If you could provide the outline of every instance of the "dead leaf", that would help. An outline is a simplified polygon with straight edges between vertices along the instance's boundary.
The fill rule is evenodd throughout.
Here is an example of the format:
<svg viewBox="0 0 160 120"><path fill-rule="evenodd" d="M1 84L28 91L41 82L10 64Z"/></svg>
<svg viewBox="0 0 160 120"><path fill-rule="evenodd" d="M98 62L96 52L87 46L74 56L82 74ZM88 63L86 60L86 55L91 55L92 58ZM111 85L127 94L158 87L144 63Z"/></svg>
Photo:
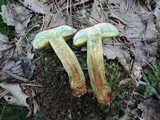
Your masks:
<svg viewBox="0 0 160 120"><path fill-rule="evenodd" d="M39 107L35 99L34 100L35 95L34 91L32 89L28 89L24 86L19 85L21 84L13 83L0 83L0 87L1 87L6 90L10 92L12 94L10 95L5 95L4 98L9 104L15 105L24 106L28 108L29 112L27 116L27 117L31 115L33 111L35 114L39 109Z"/></svg>
<svg viewBox="0 0 160 120"><path fill-rule="evenodd" d="M29 107L27 106L26 106L18 101L15 97L8 95L6 95L3 97L8 104L15 105ZM21 95L21 97L22 97L22 96Z"/></svg>
<svg viewBox="0 0 160 120"><path fill-rule="evenodd" d="M115 59L117 57L122 57L126 58L130 57L128 50L123 49L124 44L122 43L117 42L117 43L113 41L115 40L112 39L107 39L109 40L105 40L104 43L104 47L103 48L104 54L107 58L108 59Z"/></svg>
<svg viewBox="0 0 160 120"><path fill-rule="evenodd" d="M27 53L27 58L31 58L29 59L33 60L34 54L32 51L33 47L30 43L27 43L25 46Z"/></svg>
<svg viewBox="0 0 160 120"><path fill-rule="evenodd" d="M30 19L32 16L29 11L29 10L24 7L17 5L16 5L12 3L8 3L7 5L2 5L1 10L2 8L2 12L0 13L2 16L3 21L8 25L14 26L15 28L15 30L17 37L24 36L29 22L30 22Z"/></svg>
<svg viewBox="0 0 160 120"><path fill-rule="evenodd" d="M11 9L7 9L9 8L5 5L2 5L1 7L1 11L3 12L0 13L4 22L8 25L11 26L9 25L13 26L17 23L16 22L12 13L12 10Z"/></svg>
<svg viewBox="0 0 160 120"><path fill-rule="evenodd" d="M8 37L0 33L0 61L1 63L0 68L2 68L3 64L4 61L11 58L16 58L17 56L17 54L15 50L16 50L16 46L9 41Z"/></svg>
<svg viewBox="0 0 160 120"><path fill-rule="evenodd" d="M155 7L154 15L157 17L155 18L159 18L160 20L160 1L159 0L155 0L156 4L156 9Z"/></svg>
<svg viewBox="0 0 160 120"><path fill-rule="evenodd" d="M59 13L57 13L51 16L49 16L44 19L44 24L43 28L40 29L46 29L56 27L62 25L66 24L65 25L73 26L72 21L73 23L72 18L71 16L61 16L57 14ZM45 20L49 17L51 17L47 20Z"/></svg>
<svg viewBox="0 0 160 120"><path fill-rule="evenodd" d="M117 57L122 57L126 59L126 61L130 61L131 60L131 56L130 53L132 53L133 54L135 58L135 62L136 62L142 66L143 66L155 59L157 46L157 42L147 42L152 38L156 38L157 35L158 37L158 33L155 28L155 23L153 22L152 13L151 11L147 11L144 7L138 5L131 0L127 1L127 5L125 1L118 1L120 2L115 1L116 3L111 2L110 6L114 4L113 8L112 6L110 7L112 12L115 14L120 16L120 20L121 19L127 23L127 26L123 26L125 27L122 29L120 29L121 33L121 36L125 36L127 40L127 44L126 42L122 40L118 41L112 40L106 40L104 44L104 55L109 59L114 59ZM148 25L146 25L145 20L148 20ZM119 10L117 10L118 7Z"/></svg>
<svg viewBox="0 0 160 120"><path fill-rule="evenodd" d="M155 17L154 16L150 16L147 21L147 25L145 33L145 38L143 39L152 39L153 37L158 35L159 34L158 31L157 31L155 26L156 26L154 22Z"/></svg>
<svg viewBox="0 0 160 120"><path fill-rule="evenodd" d="M6 60L4 65L2 69L0 70L0 74L1 78L0 76L0 81L12 81L19 80L25 82L26 82L30 79L25 78L22 66L22 62L18 60L19 61L15 60Z"/></svg>
<svg viewBox="0 0 160 120"><path fill-rule="evenodd" d="M2 34L0 34L0 63L1 61L0 70L0 81L8 81L12 80L15 81L16 79L21 81L25 81L25 82L29 80L32 76L35 68L34 64L31 60L31 59L25 57L20 60L18 57L15 44L13 44L9 41L8 37Z"/></svg>
<svg viewBox="0 0 160 120"><path fill-rule="evenodd" d="M160 111L159 113L160 109L160 101L152 99L152 98L145 100L138 105L138 107L142 112L142 116L140 116L144 119L142 120L159 120L160 118Z"/></svg>
<svg viewBox="0 0 160 120"><path fill-rule="evenodd" d="M32 63L31 59L27 58L23 58L22 60L18 60L14 59L6 60L3 67L0 71L0 77L1 75L0 81L16 81L16 80L25 82L29 81L29 80L32 76L34 72L35 67L33 61Z"/></svg>
<svg viewBox="0 0 160 120"><path fill-rule="evenodd" d="M89 20L91 21L89 22L91 26L94 25L99 22L102 22L102 18L103 20L102 16L102 12L100 11L102 11L100 7L101 5L100 1L96 0L95 0L92 6L91 13L91 15L89 16L91 16Z"/></svg>
<svg viewBox="0 0 160 120"><path fill-rule="evenodd" d="M19 105L22 105L28 107L30 106L27 104L27 98L31 96L27 96L22 90L19 85L19 84L4 83L0 83L0 86L4 89L9 91L9 92L16 98L12 100L16 100L15 99L18 101Z"/></svg>
<svg viewBox="0 0 160 120"><path fill-rule="evenodd" d="M35 69L35 65L31 58L26 57L22 57L24 58L21 58L23 71L24 72L24 76L29 79L32 77Z"/></svg>
<svg viewBox="0 0 160 120"><path fill-rule="evenodd" d="M24 26L22 24L18 23L15 25L15 29L16 35L17 37L24 36L26 32L26 30Z"/></svg>
<svg viewBox="0 0 160 120"><path fill-rule="evenodd" d="M44 14L52 14L48 11L50 11L50 7L49 7L45 5L41 2L37 0L17 0L20 2L26 7L33 11L37 13Z"/></svg>

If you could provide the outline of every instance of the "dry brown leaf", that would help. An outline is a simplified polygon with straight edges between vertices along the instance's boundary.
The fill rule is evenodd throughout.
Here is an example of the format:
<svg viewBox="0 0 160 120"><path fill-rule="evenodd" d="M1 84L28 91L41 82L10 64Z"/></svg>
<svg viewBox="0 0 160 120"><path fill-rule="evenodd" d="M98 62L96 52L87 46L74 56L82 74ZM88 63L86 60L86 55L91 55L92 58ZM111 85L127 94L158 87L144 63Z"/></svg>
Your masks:
<svg viewBox="0 0 160 120"><path fill-rule="evenodd" d="M140 117L144 120L159 120L160 118L160 111L159 113L160 109L160 101L152 99L152 98L145 100L138 105L138 107L142 112L142 116Z"/></svg>
<svg viewBox="0 0 160 120"><path fill-rule="evenodd" d="M5 95L4 98L9 104L15 105L24 106L28 108L29 112L27 116L27 117L31 115L32 113L36 113L39 109L39 107L35 99L34 100L35 94L34 92L31 88L30 90L25 87L26 86L21 86L20 84L14 83L0 83L0 87L1 87L6 90L10 92L12 94L10 95Z"/></svg>
<svg viewBox="0 0 160 120"><path fill-rule="evenodd" d="M131 59L130 54L131 52L133 54L135 58L135 62L139 63L142 66L147 64L153 60L155 59L156 52L157 46L157 42L148 42L147 40L151 38L154 38L159 35L155 28L155 25L152 18L152 12L148 11L144 8L142 6L138 6L134 1L130 0L128 2L124 1L121 0L121 1L114 3L110 1L108 2L111 2L110 7L109 5L111 11L115 14L120 16L120 20L121 19L127 23L127 26L124 27L126 28L120 29L121 33L121 36L125 36L127 40L128 44L124 41L117 41L115 42L114 40L106 41L108 40L105 41L104 50L104 55L109 59L114 59L117 57L122 57L126 59L128 62ZM145 24L145 21L148 20L148 25ZM113 8L111 5L113 5L114 4ZM118 8L119 10L116 9Z"/></svg>
<svg viewBox="0 0 160 120"><path fill-rule="evenodd" d="M14 100L16 99L17 100L19 104L20 105L22 105L28 107L30 106L26 103L28 102L26 101L29 96L28 96L24 93L20 87L20 85L18 84L4 83L0 83L0 86L4 89L9 91L14 97L15 99L12 100L16 101Z"/></svg>
<svg viewBox="0 0 160 120"><path fill-rule="evenodd" d="M126 58L130 57L128 50L126 50L122 48L124 44L122 43L116 43L118 44L114 43L114 40L112 39L107 39L109 40L105 40L104 43L104 49L103 47L104 54L107 58L108 59L115 59L117 57L122 57Z"/></svg>
<svg viewBox="0 0 160 120"><path fill-rule="evenodd" d="M45 5L41 2L37 0L17 0L20 2L26 7L33 11L33 12L43 14L52 14L48 11L50 11L50 7L49 7Z"/></svg>
<svg viewBox="0 0 160 120"><path fill-rule="evenodd" d="M35 68L34 63L30 60L32 59L26 58L24 58L24 60L9 59L4 62L4 65L2 69L0 69L0 81L16 81L16 80L25 82L29 81L29 80L32 76Z"/></svg>
<svg viewBox="0 0 160 120"><path fill-rule="evenodd" d="M156 9L155 7L154 15L157 17L155 18L160 18L160 1L159 0L155 0L156 4Z"/></svg>
<svg viewBox="0 0 160 120"><path fill-rule="evenodd" d="M73 23L72 18L71 16L59 16L58 14L54 14L51 18L50 25L49 23L48 28L56 27L62 25L66 25L73 26L72 21Z"/></svg>
<svg viewBox="0 0 160 120"><path fill-rule="evenodd" d="M91 15L89 16L91 16L89 20L91 22L89 22L91 26L94 25L99 22L102 22L102 18L103 20L101 11L100 6L100 1L96 0L95 0L92 6L91 13Z"/></svg>
<svg viewBox="0 0 160 120"><path fill-rule="evenodd" d="M8 3L7 5L2 5L2 11L1 13L3 21L8 25L14 26L15 28L15 30L17 37L24 36L29 22L30 22L30 19L32 16L29 11L29 10L24 7L17 5L16 5L12 3Z"/></svg>
<svg viewBox="0 0 160 120"><path fill-rule="evenodd" d="M26 106L18 101L16 98L10 95L6 95L3 97L8 104L15 105L29 107L27 106ZM26 99L27 99L27 98L26 97Z"/></svg>
<svg viewBox="0 0 160 120"><path fill-rule="evenodd" d="M12 10L11 9L7 9L9 8L5 5L2 5L1 7L1 11L3 12L0 13L4 22L8 25L15 26L16 22L12 13Z"/></svg>
<svg viewBox="0 0 160 120"><path fill-rule="evenodd" d="M1 61L0 70L0 82L3 81L8 81L13 80L15 81L16 79L21 81L25 81L25 82L29 80L32 76L35 68L34 63L30 60L32 59L26 58L22 58L24 59L19 60L16 50L16 46L9 41L8 37L2 34L0 34L0 63Z"/></svg>
<svg viewBox="0 0 160 120"><path fill-rule="evenodd" d="M150 16L147 21L147 25L145 33L145 37L143 38L148 39L152 39L153 37L158 35L159 34L155 27L154 18L155 20L154 16Z"/></svg>
<svg viewBox="0 0 160 120"><path fill-rule="evenodd" d="M13 58L17 57L17 54L15 50L16 48L16 46L10 42L7 36L0 33L0 61L1 65L0 66L2 69L3 63L6 59L9 59L13 57Z"/></svg>

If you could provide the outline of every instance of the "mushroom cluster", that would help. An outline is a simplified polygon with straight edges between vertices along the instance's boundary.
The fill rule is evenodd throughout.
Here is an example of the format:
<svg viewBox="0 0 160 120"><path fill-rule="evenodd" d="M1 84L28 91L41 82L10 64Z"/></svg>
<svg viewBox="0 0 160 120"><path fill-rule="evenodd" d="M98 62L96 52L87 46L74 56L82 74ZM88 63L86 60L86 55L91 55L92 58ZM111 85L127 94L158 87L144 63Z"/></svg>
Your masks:
<svg viewBox="0 0 160 120"><path fill-rule="evenodd" d="M36 49L40 49L48 46L51 45L51 46L61 61L69 77L70 85L74 95L79 97L87 92L86 84L84 74L80 65L74 53L70 48L65 41L69 40L75 34L73 38L73 44L76 46L81 46L87 44L87 63L89 76L92 89L96 96L98 101L101 103L106 104L110 104L113 98L109 84L106 79L105 72L105 70L103 58L103 47L102 40L110 37L114 37L118 35L119 33L116 27L111 24L107 23L100 23L90 27L81 30L77 32L77 30L66 25L60 26L56 28L43 31L37 34L34 40L33 41L33 47Z"/></svg>

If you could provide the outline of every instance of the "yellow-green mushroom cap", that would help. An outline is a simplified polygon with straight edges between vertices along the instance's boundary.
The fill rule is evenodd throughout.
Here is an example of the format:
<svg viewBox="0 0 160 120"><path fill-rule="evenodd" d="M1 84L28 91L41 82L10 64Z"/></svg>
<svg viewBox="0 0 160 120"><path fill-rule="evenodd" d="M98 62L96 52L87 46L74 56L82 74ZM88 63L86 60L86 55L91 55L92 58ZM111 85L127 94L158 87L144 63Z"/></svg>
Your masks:
<svg viewBox="0 0 160 120"><path fill-rule="evenodd" d="M109 23L101 23L97 24L91 27L86 28L81 30L76 33L73 39L73 44L76 46L80 46L86 44L88 37L92 37L93 36L88 36L91 34L89 33L94 34L94 31L96 35L97 33L99 38L100 36L102 39L103 40L110 37L114 37L118 35L119 33L118 29L113 25Z"/></svg>
<svg viewBox="0 0 160 120"><path fill-rule="evenodd" d="M93 26L94 27L96 28L99 27L101 28L99 30L101 31L99 31L100 35L102 38L102 40L107 39L105 38L116 37L119 33L119 32L117 28L113 25L109 23L100 23Z"/></svg>
<svg viewBox="0 0 160 120"><path fill-rule="evenodd" d="M36 49L41 49L49 46L49 40L53 40L59 37L63 37L65 41L69 39L75 34L77 30L71 27L66 25L63 25L61 26L47 30L45 30L37 34L34 39L32 43L33 47Z"/></svg>

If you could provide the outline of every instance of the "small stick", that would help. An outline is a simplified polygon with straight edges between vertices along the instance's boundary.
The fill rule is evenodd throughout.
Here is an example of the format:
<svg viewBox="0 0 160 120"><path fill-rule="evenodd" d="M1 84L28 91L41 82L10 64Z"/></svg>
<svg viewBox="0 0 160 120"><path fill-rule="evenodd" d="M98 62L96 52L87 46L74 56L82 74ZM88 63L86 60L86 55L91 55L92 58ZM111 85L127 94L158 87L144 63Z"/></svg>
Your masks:
<svg viewBox="0 0 160 120"><path fill-rule="evenodd" d="M72 15L72 0L70 0L70 15Z"/></svg>
<svg viewBox="0 0 160 120"><path fill-rule="evenodd" d="M58 6L57 5L55 0L52 0L55 6L56 10L60 16L63 16L62 12L60 11Z"/></svg>
<svg viewBox="0 0 160 120"><path fill-rule="evenodd" d="M26 86L39 87L44 87L42 85L38 84L26 83L21 83L22 86Z"/></svg>
<svg viewBox="0 0 160 120"><path fill-rule="evenodd" d="M55 4L56 4L59 12L62 17L63 15L63 14L56 0L55 0Z"/></svg>
<svg viewBox="0 0 160 120"><path fill-rule="evenodd" d="M9 71L6 71L8 75L10 75L12 77L22 81L25 82L29 81L30 80L23 77L17 76L19 75L14 74Z"/></svg>
<svg viewBox="0 0 160 120"><path fill-rule="evenodd" d="M4 91L0 94L0 98L1 98L7 94L8 94L8 91L6 90Z"/></svg>
<svg viewBox="0 0 160 120"><path fill-rule="evenodd" d="M73 4L69 7L75 7L79 5L83 4L90 1L91 0L84 0L86 1L82 1L78 3ZM68 9L69 6L62 8L61 11Z"/></svg>
<svg viewBox="0 0 160 120"><path fill-rule="evenodd" d="M68 10L69 7L68 2L69 4L68 0L67 1L67 15L69 15Z"/></svg>
<svg viewBox="0 0 160 120"><path fill-rule="evenodd" d="M51 51L51 49L47 51L37 58L33 60L34 62L38 60L49 52Z"/></svg>
<svg viewBox="0 0 160 120"><path fill-rule="evenodd" d="M110 12L109 16L107 17L112 18L119 20L123 25L127 26L127 22L126 22L119 17L117 16L112 12Z"/></svg>
<svg viewBox="0 0 160 120"><path fill-rule="evenodd" d="M100 21L99 21L90 15L90 17L98 23L100 23Z"/></svg>

